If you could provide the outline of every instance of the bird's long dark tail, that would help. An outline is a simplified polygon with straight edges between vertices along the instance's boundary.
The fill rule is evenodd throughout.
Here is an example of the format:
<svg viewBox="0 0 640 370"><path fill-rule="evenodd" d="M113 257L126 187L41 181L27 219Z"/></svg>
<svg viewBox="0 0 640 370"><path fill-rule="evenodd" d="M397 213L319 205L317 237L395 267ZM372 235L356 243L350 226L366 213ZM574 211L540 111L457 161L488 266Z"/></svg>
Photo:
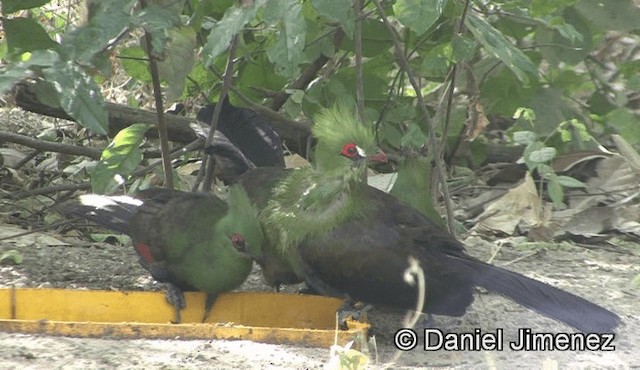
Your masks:
<svg viewBox="0 0 640 370"><path fill-rule="evenodd" d="M131 219L138 209L142 204L142 200L127 196L108 196L93 194L88 194L79 196L78 200L64 203L56 208L57 211L68 216L78 216L92 221L102 226L117 232L125 234L129 234L129 224Z"/></svg>
<svg viewBox="0 0 640 370"><path fill-rule="evenodd" d="M473 260L458 260L472 271L472 278L475 284L493 292L500 294L509 298L521 305L548 317L561 321L585 333L611 333L620 321L620 317L608 310L587 300L573 294L519 274L496 266Z"/></svg>

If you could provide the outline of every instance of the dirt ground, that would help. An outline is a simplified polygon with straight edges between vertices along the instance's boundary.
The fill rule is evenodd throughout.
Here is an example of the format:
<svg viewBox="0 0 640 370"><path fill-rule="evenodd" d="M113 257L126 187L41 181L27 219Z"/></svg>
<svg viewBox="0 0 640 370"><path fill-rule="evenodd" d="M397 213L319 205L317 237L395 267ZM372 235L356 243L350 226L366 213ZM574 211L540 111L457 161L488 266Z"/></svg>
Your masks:
<svg viewBox="0 0 640 370"><path fill-rule="evenodd" d="M510 264L509 268L573 292L609 308L619 314L623 320L614 340L615 351L574 352L570 351L531 352L501 351L424 351L419 348L404 353L396 363L388 363L396 352L393 343L393 335L401 326L403 313L375 310L370 314L378 350L369 354L374 368L386 366L393 369L408 368L451 368L455 369L480 368L512 369L518 367L538 369L581 369L606 368L615 369L638 368L640 361L636 346L640 341L640 320L637 310L639 288L631 282L640 272L640 251L637 245L629 244L625 247L612 247L604 245L581 247L563 244ZM54 368L75 369L95 368L156 369L202 369L321 369L329 359L329 349L263 344L244 341L198 340L131 340L93 339L0 333L0 369ZM0 241L0 255L9 250L18 250L24 259L20 265L0 264L0 287L61 287L79 289L162 290L137 263L137 258L131 247L84 241L52 234L70 245L18 245L9 240ZM498 296L479 292L474 303L463 318L436 317L435 326L449 332L471 332L478 327L487 333L503 327L505 342L515 340L517 328L531 328L536 332L565 332L571 329L562 324L540 316ZM491 253L492 244L474 236L466 241L471 254L487 259ZM512 248L504 246L495 263L500 264L530 254L530 250ZM241 290L266 290L257 268Z"/></svg>

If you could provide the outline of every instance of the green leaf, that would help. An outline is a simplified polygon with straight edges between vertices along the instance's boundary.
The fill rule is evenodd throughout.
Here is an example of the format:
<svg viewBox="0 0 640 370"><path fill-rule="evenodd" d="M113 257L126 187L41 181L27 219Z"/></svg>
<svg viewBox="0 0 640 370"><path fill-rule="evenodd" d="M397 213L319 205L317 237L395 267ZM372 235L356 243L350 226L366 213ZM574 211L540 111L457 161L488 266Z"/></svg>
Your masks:
<svg viewBox="0 0 640 370"><path fill-rule="evenodd" d="M227 49L232 38L243 29L244 25L254 19L257 12L267 1L265 0L257 0L249 6L243 7L235 5L227 10L221 20L214 25L203 48L203 53L205 60L207 66L211 65L216 57L223 53Z"/></svg>
<svg viewBox="0 0 640 370"><path fill-rule="evenodd" d="M444 7L446 6L447 0L397 0L393 6L394 12L401 23L415 32L419 36L421 35L435 23L442 14Z"/></svg>
<svg viewBox="0 0 640 370"><path fill-rule="evenodd" d="M556 177L559 183L560 184L565 187L576 188L584 188L585 184L582 182L572 177L568 176L561 175Z"/></svg>
<svg viewBox="0 0 640 370"><path fill-rule="evenodd" d="M416 149L420 148L426 144L427 140L426 136L417 124L410 124L406 132L403 136L400 143L403 148L416 148Z"/></svg>
<svg viewBox="0 0 640 370"><path fill-rule="evenodd" d="M135 46L137 47L119 48L119 54L122 65L127 74L132 77L144 82L151 82L151 75L149 70L147 58L149 57L141 47Z"/></svg>
<svg viewBox="0 0 640 370"><path fill-rule="evenodd" d="M564 196L564 191L562 186L558 180L557 176L552 176L549 180L547 187L547 191L550 197L554 204L554 205L558 206L562 205L562 203Z"/></svg>
<svg viewBox="0 0 640 370"><path fill-rule="evenodd" d="M23 260L23 258L22 254L18 251L14 249L10 249L12 250L8 250L0 255L0 265L17 265L22 264Z"/></svg>
<svg viewBox="0 0 640 370"><path fill-rule="evenodd" d="M17 55L29 51L52 49L58 48L59 44L52 40L42 26L32 18L14 18L12 19L3 19L2 22L7 40L8 52L13 55Z"/></svg>
<svg viewBox="0 0 640 370"><path fill-rule="evenodd" d="M452 40L452 58L454 62L458 63L471 58L475 52L478 44L471 38L455 34Z"/></svg>
<svg viewBox="0 0 640 370"><path fill-rule="evenodd" d="M169 30L170 41L164 54L164 60L158 62L158 69L161 79L167 82L168 87L166 100L173 101L178 99L182 94L185 84L185 79L191 71L195 63L196 35L194 30L190 27L182 27L178 29L176 28Z"/></svg>
<svg viewBox="0 0 640 370"><path fill-rule="evenodd" d="M142 152L139 147L143 140L144 135L151 125L145 124L134 124L120 131L109 145L103 152L100 161L96 166L91 173L91 182L93 191L97 193L104 193L112 191L134 171L142 159Z"/></svg>
<svg viewBox="0 0 640 370"><path fill-rule="evenodd" d="M52 0L2 0L2 11L4 15L16 12L20 10L30 9L42 6L50 2ZM3 22L7 20L5 18Z"/></svg>
<svg viewBox="0 0 640 370"><path fill-rule="evenodd" d="M627 108L620 108L610 112L606 116L607 125L621 135L628 142L633 145L640 143L640 125L638 121L638 117L631 111Z"/></svg>
<svg viewBox="0 0 640 370"><path fill-rule="evenodd" d="M169 30L181 26L180 19L176 13L157 5L150 5L135 13L131 18L131 23L145 29L151 36L152 52L157 55L164 55L165 49L170 38Z"/></svg>
<svg viewBox="0 0 640 370"><path fill-rule="evenodd" d="M264 89L274 91L279 91L284 87L288 80L277 74L273 73L273 65L268 61L266 56L262 55L258 55L255 59L253 63L248 63L241 66L238 72L238 77L235 82L236 86L240 88L243 93L248 97L257 101L265 97L259 89Z"/></svg>
<svg viewBox="0 0 640 370"><path fill-rule="evenodd" d="M538 139L537 135L533 132L529 131L517 131L513 133L513 138L515 143L521 145L529 145L536 141Z"/></svg>
<svg viewBox="0 0 640 370"><path fill-rule="evenodd" d="M390 193L398 198L411 205L433 221L441 226L446 225L440 215L435 209L431 196L430 172L432 164L430 158L420 157L415 158L402 158L399 165L396 180Z"/></svg>
<svg viewBox="0 0 640 370"><path fill-rule="evenodd" d="M555 157L557 152L555 148L549 147L544 147L537 150L532 151L529 155L529 159L534 162L541 163L545 163L550 161Z"/></svg>
<svg viewBox="0 0 640 370"><path fill-rule="evenodd" d="M305 46L306 26L304 19L301 14L302 8L301 4L296 0L270 0L265 8L265 18L267 13L280 14L282 18L279 30L277 31L275 41L270 43L267 49L267 54L269 58L275 65L275 69L278 74L286 77L293 78L298 74L304 47Z"/></svg>
<svg viewBox="0 0 640 370"><path fill-rule="evenodd" d="M10 65L8 69L0 69L0 94L4 94L13 88L15 84L26 78L31 72L25 64L20 63L16 65Z"/></svg>
<svg viewBox="0 0 640 370"><path fill-rule="evenodd" d="M566 143L567 142L571 141L572 137L571 133L569 130L563 129L559 129L559 133L562 141Z"/></svg>
<svg viewBox="0 0 640 370"><path fill-rule="evenodd" d="M630 0L617 0L613 1L593 0L583 0L574 6L580 14L589 20L591 24L599 27L604 30L615 30L625 32L633 30L637 30L640 26L638 19L640 19L640 9Z"/></svg>
<svg viewBox="0 0 640 370"><path fill-rule="evenodd" d="M552 14L557 12L572 5L578 1L576 0L533 0L530 5L530 9L532 17L540 17Z"/></svg>
<svg viewBox="0 0 640 370"><path fill-rule="evenodd" d="M61 61L52 68L47 68L43 69L43 73L47 81L53 84L57 92L61 107L72 117L83 126L90 129L99 134L107 134L108 120L106 106L101 93L100 89L92 78L88 75L76 64L72 62L63 62Z"/></svg>
<svg viewBox="0 0 640 370"><path fill-rule="evenodd" d="M387 29L382 22L367 18L361 21L362 37L362 52L364 57L370 58L388 52L388 50L392 45L391 37ZM349 39L345 39L340 46L340 49L354 52L354 47L353 40Z"/></svg>
<svg viewBox="0 0 640 370"><path fill-rule="evenodd" d="M521 82L528 82L528 78L527 73L537 76L538 72L536 67L530 59L522 51L518 49L511 43L496 29L484 20L471 12L466 19L465 25L469 28L476 38L484 47L486 51L502 61L517 77Z"/></svg>
<svg viewBox="0 0 640 370"><path fill-rule="evenodd" d="M138 2L131 0L112 0L108 1L92 2L92 15L87 26L81 27L73 30L67 33L63 36L64 41L63 44L64 53L67 59L72 59L82 64L90 64L94 57L104 51L111 42L124 30L129 26L131 20L136 20L136 17L132 17L130 13L133 7Z"/></svg>
<svg viewBox="0 0 640 370"><path fill-rule="evenodd" d="M572 109L572 103L565 98L560 90L553 88L539 88L529 101L528 105L536 114L536 119L535 132L541 137L545 137L550 135L557 129L558 124L574 117L575 115Z"/></svg>
<svg viewBox="0 0 640 370"><path fill-rule="evenodd" d="M335 0L331 1L321 0L312 0L312 5L320 15L329 19L339 22L347 36L352 39L353 38L354 22L354 14L351 0Z"/></svg>

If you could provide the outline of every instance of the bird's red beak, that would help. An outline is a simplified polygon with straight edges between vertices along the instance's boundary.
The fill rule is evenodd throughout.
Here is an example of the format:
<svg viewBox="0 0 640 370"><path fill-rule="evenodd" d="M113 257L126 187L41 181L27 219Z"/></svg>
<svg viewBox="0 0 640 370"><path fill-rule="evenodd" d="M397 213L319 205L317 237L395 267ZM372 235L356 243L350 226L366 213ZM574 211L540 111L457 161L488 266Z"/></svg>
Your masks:
<svg viewBox="0 0 640 370"><path fill-rule="evenodd" d="M388 161L386 153L383 152L385 151L379 150L374 154L372 155L368 155L366 158L367 162L372 163L387 163Z"/></svg>

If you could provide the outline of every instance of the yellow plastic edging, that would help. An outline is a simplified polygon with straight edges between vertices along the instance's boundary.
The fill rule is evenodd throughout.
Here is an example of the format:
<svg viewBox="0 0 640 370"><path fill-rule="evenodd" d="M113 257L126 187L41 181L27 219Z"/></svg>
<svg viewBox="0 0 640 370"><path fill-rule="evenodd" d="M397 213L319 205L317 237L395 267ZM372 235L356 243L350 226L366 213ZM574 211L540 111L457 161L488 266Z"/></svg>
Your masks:
<svg viewBox="0 0 640 370"><path fill-rule="evenodd" d="M284 343L326 347L333 345L335 336L335 313L342 303L339 299L318 296L253 292L225 293L218 298L206 323L200 323L204 312L205 295L201 293L185 293L187 306L182 312L182 324L170 324L174 316L174 308L167 303L164 294L160 292L137 292L49 289L0 289L0 331L92 337L148 338L213 339L239 339L270 343ZM349 322L349 330L338 330L338 343L342 345L358 336L365 336L370 325L358 322Z"/></svg>

